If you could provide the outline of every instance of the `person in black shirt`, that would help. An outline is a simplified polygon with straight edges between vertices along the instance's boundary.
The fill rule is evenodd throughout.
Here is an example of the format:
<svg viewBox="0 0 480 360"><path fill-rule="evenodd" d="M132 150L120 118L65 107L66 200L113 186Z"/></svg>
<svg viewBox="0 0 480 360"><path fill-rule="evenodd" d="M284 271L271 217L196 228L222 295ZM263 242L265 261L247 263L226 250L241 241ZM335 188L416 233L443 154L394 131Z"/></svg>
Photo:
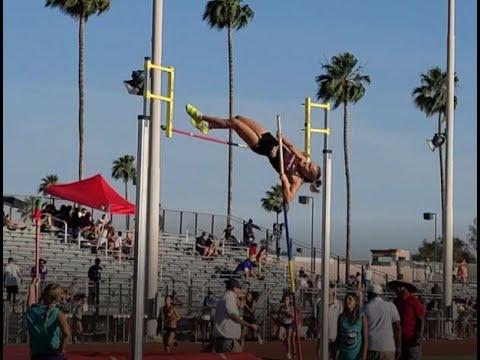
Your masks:
<svg viewBox="0 0 480 360"><path fill-rule="evenodd" d="M101 260L98 258L95 259L95 264L90 267L88 271L89 284L88 301L89 304L96 304L98 310L99 298L99 288L100 284L102 267L100 266Z"/></svg>
<svg viewBox="0 0 480 360"><path fill-rule="evenodd" d="M244 239L244 243L248 245L249 244L254 243L255 239L255 235L253 231L254 228L258 230L260 230L260 226L259 228L256 224L254 224L252 219L249 219L247 223L244 224L244 233L243 237Z"/></svg>

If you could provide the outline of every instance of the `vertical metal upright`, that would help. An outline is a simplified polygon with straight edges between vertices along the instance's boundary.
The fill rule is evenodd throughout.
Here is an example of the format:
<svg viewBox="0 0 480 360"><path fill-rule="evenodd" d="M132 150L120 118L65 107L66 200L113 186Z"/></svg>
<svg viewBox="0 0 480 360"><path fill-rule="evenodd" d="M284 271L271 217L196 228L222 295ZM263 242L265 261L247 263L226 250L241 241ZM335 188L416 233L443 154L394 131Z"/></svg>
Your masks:
<svg viewBox="0 0 480 360"><path fill-rule="evenodd" d="M144 335L145 295L146 249L146 244L147 196L147 186L148 166L149 132L150 120L147 114L148 108L148 98L144 96L143 115L138 116L137 163L136 200L134 256L133 309L133 318L131 322L131 336L130 360L138 360L142 359ZM144 66L145 72L144 95L148 90L150 74L148 67L149 58L146 57Z"/></svg>
<svg viewBox="0 0 480 360"><path fill-rule="evenodd" d="M448 0L448 19L447 52L447 104L446 131L447 135L446 142L446 166L445 203L445 218L442 222L444 239L443 254L444 258L443 281L443 303L446 318L450 318L452 305L452 289L453 245L453 151L454 129L454 108L455 86L455 0Z"/></svg>
<svg viewBox="0 0 480 360"><path fill-rule="evenodd" d="M311 132L324 133L323 162L323 185L322 208L322 261L321 265L322 285L321 310L317 351L317 358L324 360L328 360L328 303L329 281L330 249L330 245L331 241L330 237L331 199L332 151L328 149L328 136L330 133L328 126L328 112L330 108L329 104L313 103L310 97L305 98L305 152L308 160L310 160L311 155ZM311 111L312 107L324 109L324 129L312 128L311 123Z"/></svg>
<svg viewBox="0 0 480 360"><path fill-rule="evenodd" d="M148 184L147 239L146 279L147 313L147 335L150 339L156 337L157 328L156 319L156 297L158 285L158 250L159 228L160 186L160 150L161 128L161 103L158 101L150 101L151 117L149 131L150 144L149 149ZM163 0L153 0L152 37L152 62L155 64L162 64L162 39L163 17ZM151 91L155 94L161 94L161 72L157 71L152 71Z"/></svg>
<svg viewBox="0 0 480 360"><path fill-rule="evenodd" d="M321 352L321 359L328 359L328 340L329 336L328 331L328 311L329 283L330 245L331 241L330 236L331 199L332 151L328 149L328 133L324 133L323 165L324 173L322 204L322 278L322 298L321 302L322 306L322 320L320 332L320 340L322 343L319 349ZM329 107L324 108L324 129L328 129L328 113Z"/></svg>

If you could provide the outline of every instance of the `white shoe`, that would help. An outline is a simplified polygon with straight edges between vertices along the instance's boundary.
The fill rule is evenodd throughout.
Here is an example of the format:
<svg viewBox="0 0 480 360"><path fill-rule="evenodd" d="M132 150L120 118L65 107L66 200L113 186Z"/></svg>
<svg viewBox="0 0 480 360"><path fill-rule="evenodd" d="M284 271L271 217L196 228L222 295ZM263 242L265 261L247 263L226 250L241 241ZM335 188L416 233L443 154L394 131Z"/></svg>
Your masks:
<svg viewBox="0 0 480 360"><path fill-rule="evenodd" d="M289 353L288 352L286 358L289 360L293 359L292 358L291 354Z"/></svg>

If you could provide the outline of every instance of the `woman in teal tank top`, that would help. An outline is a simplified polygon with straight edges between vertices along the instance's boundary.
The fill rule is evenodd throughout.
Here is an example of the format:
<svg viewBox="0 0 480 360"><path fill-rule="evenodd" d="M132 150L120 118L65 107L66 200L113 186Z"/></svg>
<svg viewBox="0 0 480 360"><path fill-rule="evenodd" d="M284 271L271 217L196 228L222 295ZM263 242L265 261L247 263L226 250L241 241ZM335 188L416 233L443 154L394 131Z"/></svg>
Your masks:
<svg viewBox="0 0 480 360"><path fill-rule="evenodd" d="M30 360L61 360L65 359L65 351L66 345L71 335L69 325L64 313L55 306L63 298L65 291L57 284L50 284L43 290L38 303L36 301L36 295L38 287L39 279L37 278L32 280L29 291L29 295L28 302L29 308L26 313L26 322L28 330L29 338Z"/></svg>
<svg viewBox="0 0 480 360"><path fill-rule="evenodd" d="M368 341L368 326L366 316L360 310L360 297L354 293L348 293L345 298L344 303L344 312L339 316L337 330L336 346L338 350L338 355L337 359L342 360L366 360Z"/></svg>

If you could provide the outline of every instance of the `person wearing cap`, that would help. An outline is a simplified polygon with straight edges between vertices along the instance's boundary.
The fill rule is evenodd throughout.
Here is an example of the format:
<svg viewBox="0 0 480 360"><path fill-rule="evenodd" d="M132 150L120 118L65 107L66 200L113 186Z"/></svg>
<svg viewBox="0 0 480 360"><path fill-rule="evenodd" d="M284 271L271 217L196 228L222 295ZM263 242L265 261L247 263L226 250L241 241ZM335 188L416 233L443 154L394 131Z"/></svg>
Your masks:
<svg viewBox="0 0 480 360"><path fill-rule="evenodd" d="M367 296L368 302L363 306L362 311L367 316L368 328L368 343L367 360L398 360L401 353L401 335L400 316L397 309L393 303L384 301L381 297L383 290L380 284L372 284L367 289Z"/></svg>
<svg viewBox="0 0 480 360"><path fill-rule="evenodd" d="M226 283L226 290L224 295L217 305L215 314L214 329L214 349L216 353L237 352L241 352L241 340L242 326L249 328L254 331L258 331L258 325L246 322L239 315L239 311L237 303L237 297L240 295L241 285L237 279L229 279Z"/></svg>
<svg viewBox="0 0 480 360"><path fill-rule="evenodd" d="M394 289L397 295L393 301L400 315L401 327L401 355L400 359L405 360L414 360L421 359L422 355L421 339L423 334L424 326L425 308L418 298L411 294L417 290L415 286L409 282L396 280L388 283L389 288Z"/></svg>

